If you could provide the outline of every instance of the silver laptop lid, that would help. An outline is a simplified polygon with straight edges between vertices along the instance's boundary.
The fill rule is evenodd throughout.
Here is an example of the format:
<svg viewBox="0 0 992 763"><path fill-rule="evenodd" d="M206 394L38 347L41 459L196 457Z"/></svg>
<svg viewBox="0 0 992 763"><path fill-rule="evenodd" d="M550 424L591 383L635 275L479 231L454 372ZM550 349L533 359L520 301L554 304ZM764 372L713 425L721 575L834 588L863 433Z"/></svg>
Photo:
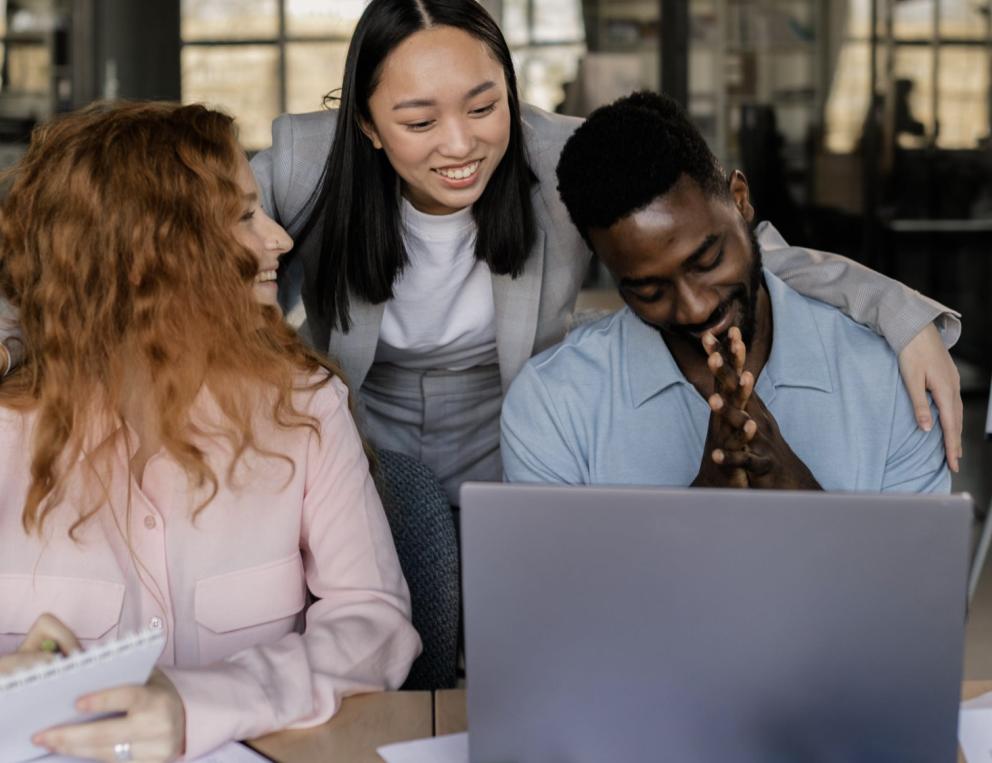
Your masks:
<svg viewBox="0 0 992 763"><path fill-rule="evenodd" d="M470 752L473 763L593 763L641 761L772 763L779 761L953 761L962 660L971 505L967 496L915 496L466 484L461 499Z"/></svg>

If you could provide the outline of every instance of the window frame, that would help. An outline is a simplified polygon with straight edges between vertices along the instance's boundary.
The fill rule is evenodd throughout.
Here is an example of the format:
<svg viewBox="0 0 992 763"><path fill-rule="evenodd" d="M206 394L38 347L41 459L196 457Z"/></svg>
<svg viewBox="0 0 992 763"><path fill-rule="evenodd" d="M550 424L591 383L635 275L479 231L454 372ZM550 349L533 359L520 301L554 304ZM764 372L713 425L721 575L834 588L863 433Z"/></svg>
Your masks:
<svg viewBox="0 0 992 763"><path fill-rule="evenodd" d="M275 47L277 52L277 74L276 72L278 113L285 114L288 110L288 85L287 46L298 43L327 44L350 44L352 34L327 34L308 36L290 35L287 31L286 0L276 0L277 29L275 37L258 37L238 39L228 39L206 38L191 40L185 40L180 32L180 58L184 49L188 47L210 48L254 46L268 46Z"/></svg>
<svg viewBox="0 0 992 763"><path fill-rule="evenodd" d="M275 0L277 19L276 35L272 36L260 36L238 39L203 38L190 40L184 39L180 31L180 61L186 48L234 48L250 46L275 48L277 55L276 81L278 114L285 114L289 111L288 47L295 44L338 44L349 45L353 34L323 34L310 36L290 35L287 30L287 0ZM515 60L526 61L529 53L541 50L587 47L587 29L578 39L548 40L536 39L536 0L526 0L526 24L527 38L526 42L508 45ZM525 94L529 85L525 65L517 70L518 88L522 99L526 101ZM497 20L500 27L504 31L505 9L501 8L501 18ZM585 18L580 19L584 26Z"/></svg>

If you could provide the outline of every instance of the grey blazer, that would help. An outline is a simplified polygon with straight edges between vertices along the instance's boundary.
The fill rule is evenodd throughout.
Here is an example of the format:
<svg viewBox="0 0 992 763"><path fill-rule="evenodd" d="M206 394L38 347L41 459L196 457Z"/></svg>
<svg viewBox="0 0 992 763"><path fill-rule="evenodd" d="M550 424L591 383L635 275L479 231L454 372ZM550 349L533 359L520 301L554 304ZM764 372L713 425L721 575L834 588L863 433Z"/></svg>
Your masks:
<svg viewBox="0 0 992 763"><path fill-rule="evenodd" d="M590 252L573 225L558 195L555 170L562 147L582 120L551 114L526 104L522 110L527 157L538 182L531 192L538 232L522 275L515 280L505 275L493 275L498 360L504 392L529 357L562 339L588 264ZM799 292L835 305L856 320L883 334L898 352L926 323L943 316L938 322L947 344L955 342L961 329L955 313L892 280L837 255L789 246L779 239L771 247L761 246L765 264ZM263 208L293 235L299 232L308 212L305 208L319 182L334 134L337 112L330 110L306 114L281 116L273 122L273 146L255 156L251 164L260 187ZM385 304L374 305L350 293L350 332L332 331L327 323L308 320L305 332L315 348L324 349L340 363L350 384L360 387L374 359ZM310 290L319 262L319 235L311 235L299 243L286 282L279 286L284 303L290 310L302 300L306 308L316 297ZM310 309L308 317L319 313Z"/></svg>
<svg viewBox="0 0 992 763"><path fill-rule="evenodd" d="M507 275L492 276L496 319L497 352L504 391L530 355L561 340L589 262L589 251L558 198L555 169L562 146L581 120L553 115L531 107L523 107L525 142L529 163L538 180L532 190L537 234L522 274L516 280ZM337 111L325 111L307 114L282 116L273 123L273 147L256 155L251 163L261 190L263 207L294 236L306 219L306 205L318 183L334 134ZM373 361L385 303L375 305L349 293L351 328L347 334L311 319L318 311L308 310L307 332L315 348L326 349L341 365L347 378L356 388L361 385ZM299 243L288 281L301 280L303 305L308 307L316 296L308 292L319 261L319 236L311 235ZM296 282L285 296L290 305L298 301Z"/></svg>

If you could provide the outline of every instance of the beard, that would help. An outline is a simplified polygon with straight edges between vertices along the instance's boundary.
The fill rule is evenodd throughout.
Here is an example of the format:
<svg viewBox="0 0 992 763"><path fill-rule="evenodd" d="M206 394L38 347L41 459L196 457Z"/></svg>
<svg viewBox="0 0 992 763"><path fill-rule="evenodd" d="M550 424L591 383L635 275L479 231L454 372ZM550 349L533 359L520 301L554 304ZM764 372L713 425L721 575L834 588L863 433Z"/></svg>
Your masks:
<svg viewBox="0 0 992 763"><path fill-rule="evenodd" d="M738 319L735 323L741 332L743 342L749 348L757 328L757 306L759 291L763 281L761 251L753 228L748 227L748 241L751 251L751 263L747 276L747 282L738 285L731 293L712 313L704 323L692 325L673 325L663 328L650 323L664 338L665 334L675 334L685 339L704 356L704 351L699 340L702 333L721 322L728 311L738 309Z"/></svg>

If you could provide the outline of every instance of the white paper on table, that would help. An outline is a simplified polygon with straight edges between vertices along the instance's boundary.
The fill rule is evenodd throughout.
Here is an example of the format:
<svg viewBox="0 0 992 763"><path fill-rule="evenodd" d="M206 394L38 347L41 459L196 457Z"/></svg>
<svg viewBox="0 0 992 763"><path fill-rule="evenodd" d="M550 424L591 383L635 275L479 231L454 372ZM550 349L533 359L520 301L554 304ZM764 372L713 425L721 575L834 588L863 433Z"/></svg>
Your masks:
<svg viewBox="0 0 992 763"><path fill-rule="evenodd" d="M981 763L992 760L992 692L962 703L960 708L958 736L961 749L968 763Z"/></svg>
<svg viewBox="0 0 992 763"><path fill-rule="evenodd" d="M245 745L235 742L230 742L201 757L195 759L187 763L269 763L269 759L260 755ZM33 763L87 763L82 759L56 755L50 755L36 759Z"/></svg>
<svg viewBox="0 0 992 763"><path fill-rule="evenodd" d="M395 743L378 748L377 753L388 763L469 763L468 733L464 732L407 742Z"/></svg>

